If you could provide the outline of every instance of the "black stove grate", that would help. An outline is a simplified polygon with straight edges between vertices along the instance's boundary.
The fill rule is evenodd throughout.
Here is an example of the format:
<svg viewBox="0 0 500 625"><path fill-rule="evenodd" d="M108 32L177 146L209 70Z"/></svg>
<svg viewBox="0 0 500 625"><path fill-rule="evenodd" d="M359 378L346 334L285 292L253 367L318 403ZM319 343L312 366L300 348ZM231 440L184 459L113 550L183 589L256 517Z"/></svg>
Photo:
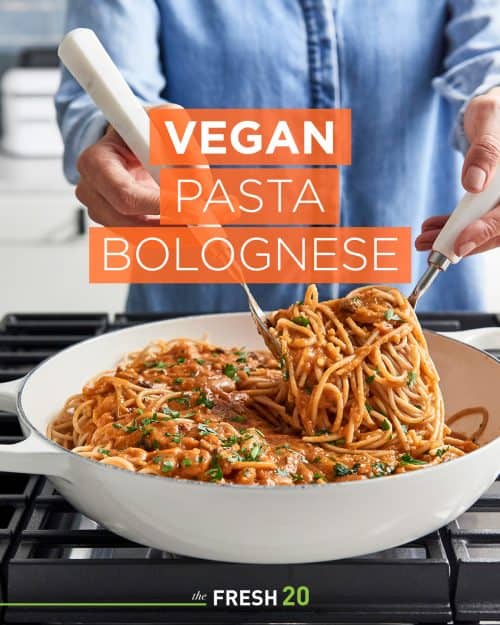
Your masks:
<svg viewBox="0 0 500 625"><path fill-rule="evenodd" d="M64 607L8 607L4 614L5 622L44 623L195 622L306 622L371 622L444 623L454 618L456 622L500 619L500 481L496 482L475 506L447 528L407 545L362 558L308 565L243 565L204 561L169 554L132 543L103 529L73 509L53 488L49 481L40 477L0 473L0 590L2 601L36 603L132 602L137 603L190 601L193 589L282 587L288 584L309 586L314 594L311 607L265 611L258 608L238 611L179 607L108 607L104 608ZM117 315L112 321L104 314L78 315L12 315L6 316L0 324L0 382L22 376L45 358L78 341L112 330L166 318L163 314ZM463 330L483 326L500 326L500 315L426 314L420 316L424 326L437 331ZM0 412L0 444L13 444L22 438L15 416Z"/></svg>

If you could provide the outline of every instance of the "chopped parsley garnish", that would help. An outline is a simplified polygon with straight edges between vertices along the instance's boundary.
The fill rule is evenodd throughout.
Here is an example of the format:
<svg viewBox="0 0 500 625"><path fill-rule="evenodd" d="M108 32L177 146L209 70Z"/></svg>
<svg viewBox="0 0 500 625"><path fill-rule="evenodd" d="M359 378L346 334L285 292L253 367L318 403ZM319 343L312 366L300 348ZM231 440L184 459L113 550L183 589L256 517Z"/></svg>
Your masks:
<svg viewBox="0 0 500 625"><path fill-rule="evenodd" d="M284 444L280 446L278 446L274 449L277 451L280 450L285 449L289 450L290 449L290 445L287 443Z"/></svg>
<svg viewBox="0 0 500 625"><path fill-rule="evenodd" d="M121 429L124 427L121 424L117 423L113 423L112 426L113 427L116 429Z"/></svg>
<svg viewBox="0 0 500 625"><path fill-rule="evenodd" d="M160 421L160 420L157 415L157 413L154 413L152 416L144 419L143 420L140 427L149 425L152 423L156 423Z"/></svg>
<svg viewBox="0 0 500 625"><path fill-rule="evenodd" d="M109 456L110 454L110 450L104 448L100 448L99 447L98 452L104 455Z"/></svg>
<svg viewBox="0 0 500 625"><path fill-rule="evenodd" d="M202 405L210 409L215 405L213 401L209 399L208 398L205 392L201 392L196 402L197 405Z"/></svg>
<svg viewBox="0 0 500 625"><path fill-rule="evenodd" d="M222 441L222 446L225 447L232 447L233 445L238 443L239 439L238 435L234 435L227 438Z"/></svg>
<svg viewBox="0 0 500 625"><path fill-rule="evenodd" d="M409 453L404 453L400 458L400 464L404 466L405 465L423 465L427 464L427 462L417 459L413 458Z"/></svg>
<svg viewBox="0 0 500 625"><path fill-rule="evenodd" d="M153 449L158 450L160 447L160 443L156 439L152 441L152 445Z"/></svg>
<svg viewBox="0 0 500 625"><path fill-rule="evenodd" d="M291 474L290 476L295 483L303 481L303 476L299 474Z"/></svg>
<svg viewBox="0 0 500 625"><path fill-rule="evenodd" d="M234 365L229 363L224 366L223 373L228 377L234 380L237 378L237 369Z"/></svg>
<svg viewBox="0 0 500 625"><path fill-rule="evenodd" d="M200 435L205 436L211 434L217 435L215 434L217 434L215 430L202 423L198 424L198 430L200 434Z"/></svg>
<svg viewBox="0 0 500 625"><path fill-rule="evenodd" d="M152 462L155 464L160 464L162 461L162 456L158 455L154 457L153 456Z"/></svg>
<svg viewBox="0 0 500 625"><path fill-rule="evenodd" d="M406 424L402 424L401 427L402 430L406 435L408 431L408 426Z"/></svg>
<svg viewBox="0 0 500 625"><path fill-rule="evenodd" d="M314 433L314 436L321 436L325 435L329 433L328 429L323 429Z"/></svg>
<svg viewBox="0 0 500 625"><path fill-rule="evenodd" d="M190 398L185 396L181 396L181 397L170 398L166 401L171 402L176 402L187 407L190 407Z"/></svg>
<svg viewBox="0 0 500 625"><path fill-rule="evenodd" d="M313 479L316 481L323 478L323 475L320 473L314 473L313 475Z"/></svg>
<svg viewBox="0 0 500 625"><path fill-rule="evenodd" d="M392 468L387 464L381 461L376 461L372 466L373 477L381 477L389 474L392 473Z"/></svg>
<svg viewBox="0 0 500 625"><path fill-rule="evenodd" d="M164 406L161 408L161 412L167 416L168 416L174 419L179 417L180 416L180 412L175 410L170 409L168 406Z"/></svg>
<svg viewBox="0 0 500 625"><path fill-rule="evenodd" d="M214 456L211 462L210 469L206 472L211 481L220 481L223 477L223 473L217 456Z"/></svg>
<svg viewBox="0 0 500 625"><path fill-rule="evenodd" d="M384 316L387 321L397 321L401 320L399 316L396 314L392 308L389 308L386 312L385 310Z"/></svg>
<svg viewBox="0 0 500 625"><path fill-rule="evenodd" d="M173 442L177 444L181 443L182 435L178 433L176 434L175 434L171 437Z"/></svg>
<svg viewBox="0 0 500 625"><path fill-rule="evenodd" d="M339 477L343 477L349 475L356 474L358 470L360 465L359 464L355 464L352 468L348 468L346 465L340 463L336 463L334 468L335 476Z"/></svg>
<svg viewBox="0 0 500 625"><path fill-rule="evenodd" d="M205 360L200 358L196 358L195 361L197 364L201 365L205 364Z"/></svg>
<svg viewBox="0 0 500 625"><path fill-rule="evenodd" d="M140 416L141 415L143 414L143 410L141 408L137 408L136 410L136 414Z"/></svg>
<svg viewBox="0 0 500 625"><path fill-rule="evenodd" d="M369 376L367 376L366 381L368 385L372 384L376 377L379 372L378 368L376 368L373 374Z"/></svg>
<svg viewBox="0 0 500 625"><path fill-rule="evenodd" d="M435 454L437 457L441 457L448 451L449 447L444 447L436 450Z"/></svg>
<svg viewBox="0 0 500 625"><path fill-rule="evenodd" d="M391 426L389 421L387 420L389 419L384 419L381 424L381 428L383 431L387 431L390 430Z"/></svg>
<svg viewBox="0 0 500 625"><path fill-rule="evenodd" d="M165 461L167 462L163 462L161 466L161 471L166 473L170 472L174 470L174 463L170 461Z"/></svg>
<svg viewBox="0 0 500 625"><path fill-rule="evenodd" d="M181 463L183 467L189 467L193 464L192 463L191 459L187 458L183 458L183 459Z"/></svg>
<svg viewBox="0 0 500 625"><path fill-rule="evenodd" d="M288 381L289 377L289 375L285 357L283 355L280 359L279 366L280 364L280 369L282 372L282 376L284 381Z"/></svg>
<svg viewBox="0 0 500 625"><path fill-rule="evenodd" d="M177 359L177 364L183 364L185 362L186 358L182 357L178 358Z"/></svg>
<svg viewBox="0 0 500 625"><path fill-rule="evenodd" d="M365 409L370 413L373 409L373 407L367 402L365 402Z"/></svg>
<svg viewBox="0 0 500 625"><path fill-rule="evenodd" d="M416 383L417 375L414 371L409 371L407 377L407 387L411 389L414 385Z"/></svg>
<svg viewBox="0 0 500 625"><path fill-rule="evenodd" d="M178 377L174 379L174 384L179 385L183 383L183 378Z"/></svg>
<svg viewBox="0 0 500 625"><path fill-rule="evenodd" d="M319 456L315 457L312 461L312 462L317 464L318 463L321 461L321 458L322 457Z"/></svg>
<svg viewBox="0 0 500 625"><path fill-rule="evenodd" d="M249 456L252 460L257 461L260 456L262 452L262 450L261 445L256 444L255 443L249 453Z"/></svg>
<svg viewBox="0 0 500 625"><path fill-rule="evenodd" d="M337 439L333 441L333 444L336 445L344 445L346 441L345 442L345 438L342 437L342 438Z"/></svg>
<svg viewBox="0 0 500 625"><path fill-rule="evenodd" d="M276 472L280 477L290 477L288 471L281 469L277 469Z"/></svg>
<svg viewBox="0 0 500 625"><path fill-rule="evenodd" d="M231 421L239 423L245 423L246 421L246 417L242 415L235 415L235 416L231 418Z"/></svg>
<svg viewBox="0 0 500 625"><path fill-rule="evenodd" d="M161 361L157 361L155 362L146 364L146 368L155 369L165 369L166 367L167 366L165 362Z"/></svg>
<svg viewBox="0 0 500 625"><path fill-rule="evenodd" d="M308 318L302 315L299 315L299 316L292 318L292 322L300 326L305 327L309 326L309 322L310 323Z"/></svg>

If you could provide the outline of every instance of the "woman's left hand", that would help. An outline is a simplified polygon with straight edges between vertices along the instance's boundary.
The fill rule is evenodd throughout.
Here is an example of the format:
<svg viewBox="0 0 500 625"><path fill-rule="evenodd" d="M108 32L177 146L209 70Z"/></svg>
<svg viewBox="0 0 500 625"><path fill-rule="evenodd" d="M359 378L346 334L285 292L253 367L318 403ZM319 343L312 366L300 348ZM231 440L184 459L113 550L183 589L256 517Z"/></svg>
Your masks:
<svg viewBox="0 0 500 625"><path fill-rule="evenodd" d="M462 172L462 184L466 191L477 193L486 188L500 163L500 87L496 87L486 94L473 98L466 109L464 117L464 128L470 147L465 157ZM460 256L464 256L489 250L500 246L500 202L496 207L464 229L455 242L455 253ZM431 249L435 239L448 218L448 214L429 218L422 225L422 231L415 241L416 248L421 251Z"/></svg>

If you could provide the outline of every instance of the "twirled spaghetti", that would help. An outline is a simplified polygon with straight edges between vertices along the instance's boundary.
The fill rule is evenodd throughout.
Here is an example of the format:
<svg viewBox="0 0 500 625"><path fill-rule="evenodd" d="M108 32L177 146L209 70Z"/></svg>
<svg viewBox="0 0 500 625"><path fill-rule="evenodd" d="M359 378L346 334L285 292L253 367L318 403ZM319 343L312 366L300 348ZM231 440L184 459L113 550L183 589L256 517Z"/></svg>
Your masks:
<svg viewBox="0 0 500 625"><path fill-rule="evenodd" d="M267 351L248 351L243 348L223 349L203 341L181 339L154 342L141 351L128 355L115 370L105 372L90 381L79 394L69 398L59 416L49 425L48 436L70 450L103 463L143 473L208 481L248 484L276 484L319 483L372 478L416 469L452 459L477 447L463 435L452 434L444 419L444 409L436 372L416 317L404 297L395 289L372 287L359 288L343 299L319 302L315 286L308 287L304 301L273 314L269 321L282 346L284 357L279 364Z"/></svg>

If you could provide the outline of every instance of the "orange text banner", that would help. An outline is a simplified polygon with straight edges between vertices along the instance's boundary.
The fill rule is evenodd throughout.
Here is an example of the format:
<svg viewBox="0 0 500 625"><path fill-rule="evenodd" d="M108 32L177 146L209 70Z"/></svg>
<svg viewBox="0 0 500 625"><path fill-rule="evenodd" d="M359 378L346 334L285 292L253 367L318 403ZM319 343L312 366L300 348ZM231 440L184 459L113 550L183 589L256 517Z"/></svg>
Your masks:
<svg viewBox="0 0 500 625"><path fill-rule="evenodd" d="M323 283L327 282L372 283L407 283L411 281L411 228L350 228L328 227L302 228L244 227L206 227L90 228L90 283L230 283L244 280L250 283Z"/></svg>
<svg viewBox="0 0 500 625"><path fill-rule="evenodd" d="M233 224L246 225L335 225L339 219L339 177L337 168L286 169L282 168L227 169L217 168L169 168L161 170L161 225Z"/></svg>
<svg viewBox="0 0 500 625"><path fill-rule="evenodd" d="M149 110L150 124L150 158L153 165L247 165L348 165L351 161L351 111L347 109L191 109L156 107Z"/></svg>

